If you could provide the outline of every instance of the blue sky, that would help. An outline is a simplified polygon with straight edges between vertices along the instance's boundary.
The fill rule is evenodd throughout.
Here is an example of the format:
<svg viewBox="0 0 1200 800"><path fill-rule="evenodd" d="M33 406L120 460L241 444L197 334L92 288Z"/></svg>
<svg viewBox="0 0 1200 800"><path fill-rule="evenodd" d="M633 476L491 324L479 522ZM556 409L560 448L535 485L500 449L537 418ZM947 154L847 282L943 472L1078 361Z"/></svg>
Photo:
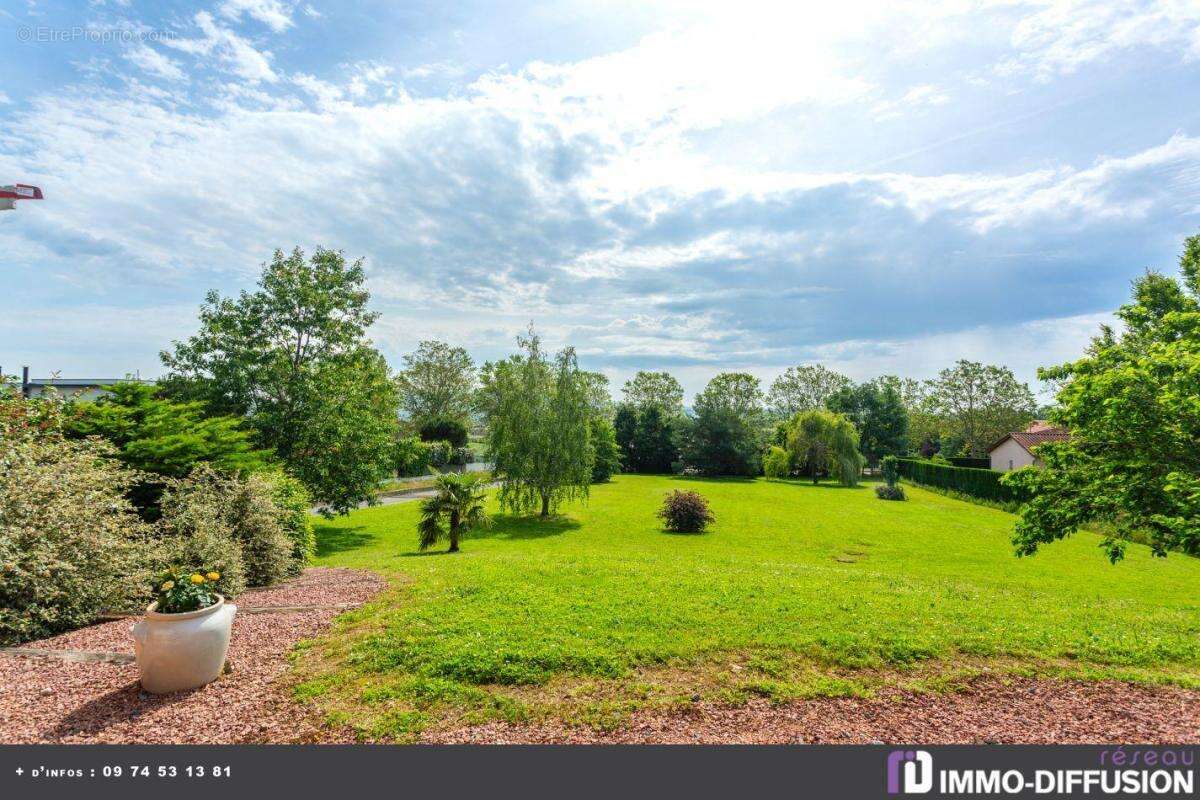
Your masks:
<svg viewBox="0 0 1200 800"><path fill-rule="evenodd" d="M426 3L233 0L199 3L11 1L0 7L0 181L40 184L47 198L0 215L0 275L6 295L0 326L0 366L76 375L159 374L158 349L191 333L204 292L246 289L275 247L324 245L364 259L380 321L371 334L394 365L424 337L465 345L480 360L503 355L531 320L551 345L574 344L584 365L620 381L639 368L672 370L692 393L717 371L743 368L768 380L792 364L819 362L863 380L884 372L927 378L960 357L1007 364L1032 383L1036 367L1076 357L1147 266L1173 271L1181 239L1200 229L1200 4L1183 2L780 3Z"/></svg>

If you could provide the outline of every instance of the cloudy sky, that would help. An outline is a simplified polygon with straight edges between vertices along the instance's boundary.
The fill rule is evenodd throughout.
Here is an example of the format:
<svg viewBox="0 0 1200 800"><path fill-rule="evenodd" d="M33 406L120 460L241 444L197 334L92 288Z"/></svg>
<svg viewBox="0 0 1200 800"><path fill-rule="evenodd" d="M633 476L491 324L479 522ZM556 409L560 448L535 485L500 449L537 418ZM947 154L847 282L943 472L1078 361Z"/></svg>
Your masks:
<svg viewBox="0 0 1200 800"><path fill-rule="evenodd" d="M1200 230L1200 2L826 2L809 4L562 2L548 3L232 0L201 3L5 0L0 15L0 183L37 183L47 199L0 214L0 366L75 376L159 374L158 349L191 332L203 293L248 288L273 249L325 245L365 259L374 305L383 315L372 336L394 364L422 338L443 338L486 360L509 351L514 335L532 320L551 344L575 344L585 365L619 381L637 368L671 369L692 393L720 369L747 369L768 379L789 365L817 361L863 379L886 371L925 378L960 357L1004 363L1032 382L1036 366L1074 358L1145 267L1173 270L1182 237Z"/></svg>

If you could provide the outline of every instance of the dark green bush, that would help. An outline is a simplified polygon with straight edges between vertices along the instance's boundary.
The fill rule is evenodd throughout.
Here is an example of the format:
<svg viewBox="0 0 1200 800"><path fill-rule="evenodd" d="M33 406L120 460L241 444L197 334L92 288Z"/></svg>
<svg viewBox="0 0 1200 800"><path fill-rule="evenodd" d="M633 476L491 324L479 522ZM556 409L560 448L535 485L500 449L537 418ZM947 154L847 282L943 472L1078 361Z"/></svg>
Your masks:
<svg viewBox="0 0 1200 800"><path fill-rule="evenodd" d="M881 469L882 475L888 487L895 487L900 475L898 462L898 458L893 455L886 455L881 461Z"/></svg>
<svg viewBox="0 0 1200 800"><path fill-rule="evenodd" d="M281 471L263 473L262 477L270 483L272 491L272 498L278 509L278 520L292 547L288 574L293 575L299 574L309 562L316 552L316 540L310 512L312 501L308 491L299 480Z"/></svg>
<svg viewBox="0 0 1200 800"><path fill-rule="evenodd" d="M426 421L420 425L418 433L422 441L435 442L445 441L450 443L453 448L463 448L467 446L469 435L468 427L461 421L456 419L435 417Z"/></svg>
<svg viewBox="0 0 1200 800"><path fill-rule="evenodd" d="M662 508L658 511L658 516L663 519L665 528L670 531L694 533L700 532L715 519L705 498L695 491L673 490L665 497Z"/></svg>
<svg viewBox="0 0 1200 800"><path fill-rule="evenodd" d="M898 459L899 469L902 476L912 482L949 490L992 502L1001 503L1010 503L1017 499L1012 489L1000 483L1002 473L989 470L958 467L920 459Z"/></svg>
<svg viewBox="0 0 1200 800"><path fill-rule="evenodd" d="M900 501L906 500L906 496L902 487L897 485L888 485L876 485L875 492L879 499Z"/></svg>
<svg viewBox="0 0 1200 800"><path fill-rule="evenodd" d="M393 450L393 466L397 477L413 477L428 474L431 464L431 448L429 444L423 441L418 437L414 436L400 439L395 442Z"/></svg>

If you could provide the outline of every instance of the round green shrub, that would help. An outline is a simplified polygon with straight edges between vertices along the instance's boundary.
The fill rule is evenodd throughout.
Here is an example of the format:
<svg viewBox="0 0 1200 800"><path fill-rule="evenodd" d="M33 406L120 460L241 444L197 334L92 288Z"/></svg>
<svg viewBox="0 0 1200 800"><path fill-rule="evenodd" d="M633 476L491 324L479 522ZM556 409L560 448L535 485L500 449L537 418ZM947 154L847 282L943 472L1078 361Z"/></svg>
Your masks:
<svg viewBox="0 0 1200 800"><path fill-rule="evenodd" d="M421 439L427 442L448 441L454 449L467 447L469 436L468 426L458 419L436 417L423 422L420 426L418 431Z"/></svg>
<svg viewBox="0 0 1200 800"><path fill-rule="evenodd" d="M890 485L883 484L875 486L875 492L878 498L885 500L901 501L906 500L906 495L903 488L898 485Z"/></svg>

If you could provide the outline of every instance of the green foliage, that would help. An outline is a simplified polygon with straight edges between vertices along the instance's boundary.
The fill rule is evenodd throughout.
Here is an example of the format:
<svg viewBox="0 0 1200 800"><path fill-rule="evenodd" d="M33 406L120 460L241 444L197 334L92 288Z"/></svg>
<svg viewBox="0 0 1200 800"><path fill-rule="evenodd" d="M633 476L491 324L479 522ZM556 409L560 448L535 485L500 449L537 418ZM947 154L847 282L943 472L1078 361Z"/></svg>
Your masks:
<svg viewBox="0 0 1200 800"><path fill-rule="evenodd" d="M291 544L290 562L287 571L291 575L297 575L306 567L315 554L316 542L310 509L312 505L311 497L303 484L297 479L281 471L262 472L259 476L270 484L272 500L277 510L277 521Z"/></svg>
<svg viewBox="0 0 1200 800"><path fill-rule="evenodd" d="M826 404L829 410L843 414L853 423L859 434L861 452L869 465L874 466L886 455L902 455L907 451L908 416L899 393L893 385L885 382L870 382L852 386L845 386L828 397Z"/></svg>
<svg viewBox="0 0 1200 800"><path fill-rule="evenodd" d="M428 466L436 470L440 470L449 467L463 466L469 462L471 455L469 448L465 447L455 447L450 441L433 441L427 443Z"/></svg>
<svg viewBox="0 0 1200 800"><path fill-rule="evenodd" d="M159 570L175 565L204 565L222 575L222 588L227 597L236 597L247 587L247 577L242 545L232 528L231 479L201 465L187 478L170 480L161 500L162 516L157 525Z"/></svg>
<svg viewBox="0 0 1200 800"><path fill-rule="evenodd" d="M589 420L590 440L594 453L592 472L592 483L605 483L621 469L621 451L617 444L614 426L607 418L594 416Z"/></svg>
<svg viewBox="0 0 1200 800"><path fill-rule="evenodd" d="M527 337L518 337L518 343L524 354L483 365L479 402L488 424L488 450L494 462L493 475L501 484L499 499L502 507L516 513L527 513L538 507L543 518L553 513L562 501L587 496L595 453L589 441L589 384L578 368L574 349L566 348L552 360L542 351L539 338L531 331Z"/></svg>
<svg viewBox="0 0 1200 800"><path fill-rule="evenodd" d="M404 368L397 373L396 378L400 407L406 417L418 430L435 420L454 420L464 423L468 420L472 409L476 378L474 363L465 349L434 340L421 341L416 351L404 356ZM456 446L466 446L465 437L460 444L456 437L443 434L422 436L426 441L448 439L456 442Z"/></svg>
<svg viewBox="0 0 1200 800"><path fill-rule="evenodd" d="M1158 556L1173 550L1200 555L1200 348L1200 236L1187 238L1180 262L1182 281L1151 272L1134 282L1132 299L1117 314L1125 326L1119 334L1106 326L1093 340L1086 356L1074 362L1040 371L1039 376L1060 385L1053 421L1069 429L1071 440L1037 447L1044 469L1023 469L1008 474L1003 482L1025 501L1013 540L1019 555L1027 555L1092 523L1108 532L1102 546L1114 563L1125 555L1126 541L1145 535Z"/></svg>
<svg viewBox="0 0 1200 800"><path fill-rule="evenodd" d="M692 533L702 532L708 525L715 521L715 517L711 511L707 499L697 492L688 490L673 490L667 494L657 514L664 522L664 526L667 530L675 532Z"/></svg>
<svg viewBox="0 0 1200 800"><path fill-rule="evenodd" d="M148 530L125 497L138 477L116 458L112 444L98 439L74 440L63 437L63 408L56 398L29 400L0 387L0 643L13 644L58 633L92 622L101 610L126 606L129 597L144 596L153 565L149 551Z"/></svg>
<svg viewBox="0 0 1200 800"><path fill-rule="evenodd" d="M422 502L420 519L417 526L419 537L419 546L422 552L445 538L449 543L448 552L458 552L460 539L468 530L488 527L491 522L485 511L486 489L475 476L460 474L445 474L437 477L435 485L436 494Z"/></svg>
<svg viewBox="0 0 1200 800"><path fill-rule="evenodd" d="M875 485L875 491L876 495L879 499L895 501L902 501L907 499L903 487L892 484Z"/></svg>
<svg viewBox="0 0 1200 800"><path fill-rule="evenodd" d="M787 446L793 468L809 476L814 484L824 475L829 475L845 486L857 485L865 461L859 451L859 442L857 432L851 422L843 416L827 411L814 411L800 412L793 417L788 427Z"/></svg>
<svg viewBox="0 0 1200 800"><path fill-rule="evenodd" d="M674 418L683 414L683 389L678 380L666 372L639 371L635 376L624 384L623 391L625 401L639 411L644 411L647 407L656 406L662 410L667 417Z"/></svg>
<svg viewBox="0 0 1200 800"><path fill-rule="evenodd" d="M803 365L789 368L771 384L766 402L771 414L778 419L789 419L801 412L824 408L829 397L837 391L853 384L846 376L819 365Z"/></svg>
<svg viewBox="0 0 1200 800"><path fill-rule="evenodd" d="M209 607L218 602L218 594L222 591L221 580L222 576L218 571L205 568L195 570L173 567L160 573L155 580L152 588L157 606L153 609L159 613L185 613Z"/></svg>
<svg viewBox="0 0 1200 800"><path fill-rule="evenodd" d="M892 487L896 485L900 475L898 459L895 455L886 455L881 461L881 472L888 487Z"/></svg>
<svg viewBox="0 0 1200 800"><path fill-rule="evenodd" d="M636 407L629 403L621 403L616 408L613 423L615 439L620 452L621 460L624 469L631 472L635 470L634 444L638 423L638 416Z"/></svg>
<svg viewBox="0 0 1200 800"><path fill-rule="evenodd" d="M761 469L760 459L763 441L764 417L759 379L747 373L720 373L712 379L697 397L694 406L695 414L684 427L681 439L680 458L684 468L706 475L758 475Z"/></svg>
<svg viewBox="0 0 1200 800"><path fill-rule="evenodd" d="M670 473L679 457L679 453L676 443L676 429L683 424L683 416L672 416L657 405L649 405L638 412L632 447L632 452L627 463L628 471L655 474Z"/></svg>
<svg viewBox="0 0 1200 800"><path fill-rule="evenodd" d="M997 503L1009 503L1015 499L1014 492L1000 480L1003 473L988 470L958 467L929 460L907 458L898 460L900 474L913 483L945 489Z"/></svg>
<svg viewBox="0 0 1200 800"><path fill-rule="evenodd" d="M928 384L927 408L938 418L943 455L964 454L977 457L985 456L989 447L1010 431L1023 429L1033 418L1036 403L1027 385L1018 381L1009 368L959 360L954 367L942 370L937 379Z"/></svg>
<svg viewBox="0 0 1200 800"><path fill-rule="evenodd" d="M98 436L111 442L118 449L118 457L132 468L151 475L133 487L130 497L147 518L152 519L157 515L157 502L164 485L156 476L183 477L198 463L208 463L224 471L249 472L264 468L270 456L268 451L253 448L251 432L243 430L243 420L230 416L206 417L203 402L175 402L157 396L155 387L134 383L120 383L110 387L110 392L91 403L78 403L67 427L68 434L77 437Z"/></svg>
<svg viewBox="0 0 1200 800"><path fill-rule="evenodd" d="M766 477L774 479L786 478L792 473L791 457L787 450L777 445L770 445L763 459L763 472Z"/></svg>
<svg viewBox="0 0 1200 800"><path fill-rule="evenodd" d="M363 348L325 366L317 377L307 383L312 396L304 403L306 410L301 428L294 433L287 470L303 482L325 514L344 513L362 502L374 502L378 483L390 475L396 426L394 386L382 356L372 349Z"/></svg>
<svg viewBox="0 0 1200 800"><path fill-rule="evenodd" d="M248 416L259 445L273 449L327 511L343 512L374 497L376 485L390 470L398 396L383 359L368 343L365 332L378 316L367 310L368 294L360 261L348 265L341 253L318 248L309 259L298 247L288 256L277 250L271 263L265 265L258 289L229 299L210 292L200 312L200 331L186 342L178 342L160 356L170 373L162 385L172 398L204 401L212 412Z"/></svg>
<svg viewBox="0 0 1200 800"><path fill-rule="evenodd" d="M448 442L452 448L464 448L468 445L469 432L465 423L458 419L439 417L433 417L422 423L419 428L419 435L421 440L427 442Z"/></svg>
<svg viewBox="0 0 1200 800"><path fill-rule="evenodd" d="M398 438L393 446L393 469L397 477L413 477L427 474L431 465L431 446L416 436Z"/></svg>

